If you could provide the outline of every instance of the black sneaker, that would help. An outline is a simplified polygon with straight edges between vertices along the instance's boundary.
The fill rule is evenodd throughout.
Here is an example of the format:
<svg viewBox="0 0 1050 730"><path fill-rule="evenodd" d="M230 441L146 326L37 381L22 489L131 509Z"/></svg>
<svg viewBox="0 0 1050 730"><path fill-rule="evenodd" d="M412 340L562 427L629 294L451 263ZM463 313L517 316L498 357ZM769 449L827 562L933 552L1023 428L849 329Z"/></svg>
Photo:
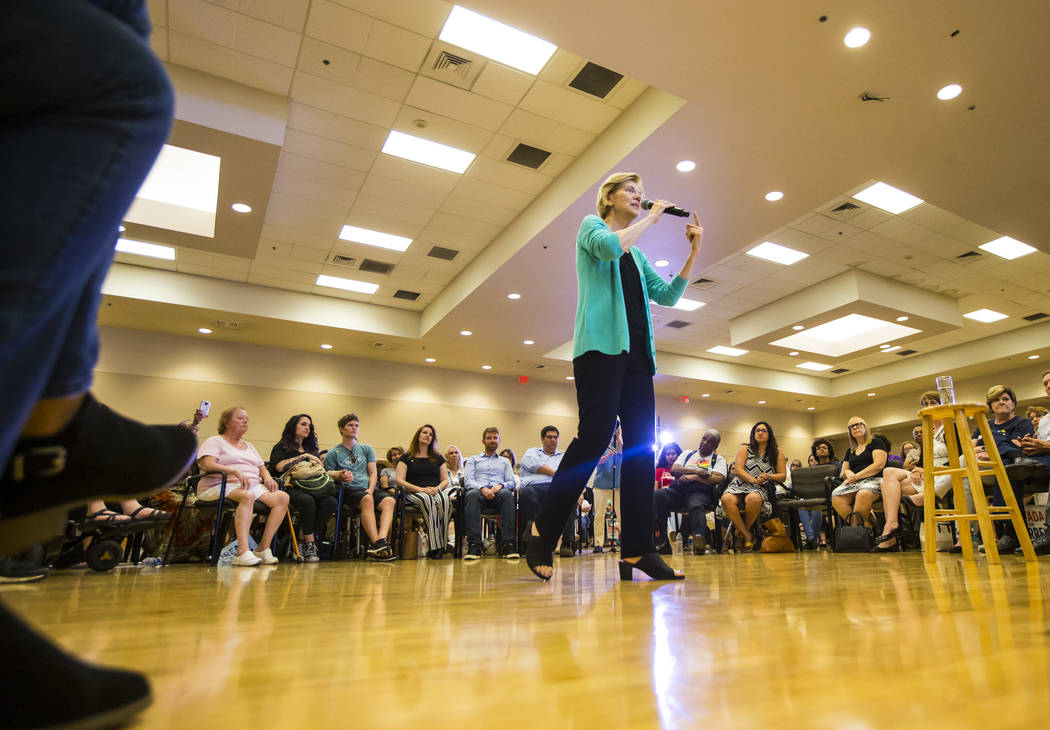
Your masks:
<svg viewBox="0 0 1050 730"><path fill-rule="evenodd" d="M51 437L23 440L16 445L0 479L0 521L3 525L0 552L19 550L18 542L39 540L42 536L28 534L40 528L39 513L63 512L94 499L125 500L147 496L171 485L186 473L196 453L198 440L190 430L176 426L148 426L121 416L98 402L89 393L78 412L62 431Z"/></svg>
<svg viewBox="0 0 1050 730"><path fill-rule="evenodd" d="M704 540L700 535L695 535L692 541L692 548L693 554L699 556L707 554L707 547Z"/></svg>
<svg viewBox="0 0 1050 730"><path fill-rule="evenodd" d="M464 557L464 561L474 561L479 560L482 556L482 546L480 545L473 544L468 547L468 551Z"/></svg>
<svg viewBox="0 0 1050 730"><path fill-rule="evenodd" d="M1033 541L1032 542L1034 552L1038 555L1045 555L1050 554L1050 530L1044 530L1040 537Z"/></svg>
<svg viewBox="0 0 1050 730"><path fill-rule="evenodd" d="M1010 534L1005 534L996 541L996 546L999 554L1008 554L1013 552L1019 548L1020 544L1014 536Z"/></svg>
<svg viewBox="0 0 1050 730"><path fill-rule="evenodd" d="M386 539L380 538L371 544L366 551L367 557L377 560L384 560L391 552Z"/></svg>
<svg viewBox="0 0 1050 730"><path fill-rule="evenodd" d="M27 728L33 727L96 728L125 725L152 702L150 687L145 676L137 672L101 667L87 663L64 651L30 628L5 607L0 604L0 636L4 637L4 662L0 663L0 685L5 696L3 726ZM61 689L61 701L56 701L57 689Z"/></svg>
<svg viewBox="0 0 1050 730"><path fill-rule="evenodd" d="M517 548L516 542L508 540L509 541L504 542L501 550L503 559L520 559L520 554Z"/></svg>
<svg viewBox="0 0 1050 730"><path fill-rule="evenodd" d="M43 579L48 575L49 569L38 564L18 559L15 555L0 559L0 584L15 583L25 583Z"/></svg>

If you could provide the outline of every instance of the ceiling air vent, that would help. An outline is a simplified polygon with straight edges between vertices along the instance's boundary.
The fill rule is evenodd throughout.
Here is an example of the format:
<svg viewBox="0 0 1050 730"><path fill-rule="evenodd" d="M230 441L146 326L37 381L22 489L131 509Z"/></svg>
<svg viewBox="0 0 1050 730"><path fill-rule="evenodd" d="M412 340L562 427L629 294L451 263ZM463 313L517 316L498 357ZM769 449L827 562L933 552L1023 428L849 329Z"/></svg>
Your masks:
<svg viewBox="0 0 1050 730"><path fill-rule="evenodd" d="M214 325L218 328L231 329L240 329L241 325L238 321L224 320L216 320Z"/></svg>
<svg viewBox="0 0 1050 730"><path fill-rule="evenodd" d="M605 98L623 77L623 75L615 72L591 62L587 62L577 75L570 81L569 86L599 98Z"/></svg>
<svg viewBox="0 0 1050 730"><path fill-rule="evenodd" d="M1047 317L1048 315L1042 312L1039 312L1023 317L1024 320L1029 321L1036 321Z"/></svg>
<svg viewBox="0 0 1050 730"><path fill-rule="evenodd" d="M547 159L552 154L548 151L528 145L520 142L507 158L507 161L528 167L532 169L538 169Z"/></svg>
<svg viewBox="0 0 1050 730"><path fill-rule="evenodd" d="M847 372L849 372L849 369L845 368L838 368L830 371L831 374L841 374Z"/></svg>
<svg viewBox="0 0 1050 730"><path fill-rule="evenodd" d="M486 64L485 59L473 56L463 49L439 41L435 42L422 67L421 73L427 76L455 86L469 90Z"/></svg>
<svg viewBox="0 0 1050 730"><path fill-rule="evenodd" d="M460 252L456 250L451 249L438 246L435 246L426 254L431 257L448 261L452 261Z"/></svg>
<svg viewBox="0 0 1050 730"><path fill-rule="evenodd" d="M330 263L348 267L356 267L357 259L353 257L350 257L337 254L332 257Z"/></svg>
<svg viewBox="0 0 1050 730"><path fill-rule="evenodd" d="M981 253L974 251L970 251L959 255L955 257L955 260L965 263L971 262L976 260L982 257Z"/></svg>
<svg viewBox="0 0 1050 730"><path fill-rule="evenodd" d="M360 267L360 270L366 272L380 274L387 274L394 268L394 264L368 259L367 258L362 260Z"/></svg>
<svg viewBox="0 0 1050 730"><path fill-rule="evenodd" d="M691 286L703 290L710 289L718 283L716 281L708 278L701 277L691 283Z"/></svg>
<svg viewBox="0 0 1050 730"><path fill-rule="evenodd" d="M865 211L864 207L852 202L847 201L822 212L826 215L839 221L846 221L855 217Z"/></svg>
<svg viewBox="0 0 1050 730"><path fill-rule="evenodd" d="M399 289L393 295L395 298L399 298L411 301L415 301L420 296L419 292L410 291L408 290Z"/></svg>
<svg viewBox="0 0 1050 730"><path fill-rule="evenodd" d="M669 322L665 325L668 327L679 329L683 328L689 325L691 323L686 321L676 319Z"/></svg>
<svg viewBox="0 0 1050 730"><path fill-rule="evenodd" d="M906 356L917 353L917 350L911 349L906 349L895 353L899 356Z"/></svg>

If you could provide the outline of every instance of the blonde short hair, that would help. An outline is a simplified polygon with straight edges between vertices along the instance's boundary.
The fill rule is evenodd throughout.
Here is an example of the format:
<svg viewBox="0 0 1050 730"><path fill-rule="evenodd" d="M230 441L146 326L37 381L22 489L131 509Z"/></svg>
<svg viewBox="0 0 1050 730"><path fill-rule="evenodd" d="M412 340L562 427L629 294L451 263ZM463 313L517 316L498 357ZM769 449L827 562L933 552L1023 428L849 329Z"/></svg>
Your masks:
<svg viewBox="0 0 1050 730"><path fill-rule="evenodd" d="M1004 385L999 384L991 387L986 394L986 403L990 409L992 404L1001 397L1004 393L1008 395L1016 408L1017 400L1014 391L1010 388Z"/></svg>
<svg viewBox="0 0 1050 730"><path fill-rule="evenodd" d="M629 181L637 182L640 187L642 184L642 177L636 173L624 172L611 174L602 184L598 192L597 199L597 212L599 217L604 219L612 207L609 198L616 189L623 184Z"/></svg>
<svg viewBox="0 0 1050 730"><path fill-rule="evenodd" d="M864 445L870 444L872 440L872 434L868 425L864 419L860 417L850 417L847 422L847 434L850 445L854 450L863 444ZM850 429L851 423L860 423L864 425L865 433L864 440L863 442L859 442L854 438Z"/></svg>
<svg viewBox="0 0 1050 730"><path fill-rule="evenodd" d="M246 409L241 406L233 406L224 410L220 416L217 429L219 434L221 435L225 433L236 411Z"/></svg>

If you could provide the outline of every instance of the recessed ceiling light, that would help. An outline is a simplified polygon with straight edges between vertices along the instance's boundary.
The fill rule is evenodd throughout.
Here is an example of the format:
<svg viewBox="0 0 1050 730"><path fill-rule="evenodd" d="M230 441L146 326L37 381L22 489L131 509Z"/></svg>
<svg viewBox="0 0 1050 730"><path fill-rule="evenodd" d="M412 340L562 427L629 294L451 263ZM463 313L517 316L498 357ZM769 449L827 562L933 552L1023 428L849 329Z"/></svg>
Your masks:
<svg viewBox="0 0 1050 730"><path fill-rule="evenodd" d="M876 393L872 392L866 393L867 397L875 397L876 395Z"/></svg>
<svg viewBox="0 0 1050 730"><path fill-rule="evenodd" d="M886 349L890 347L891 345L887 343L888 344L883 344L879 345L879 348L882 349Z"/></svg>
<svg viewBox="0 0 1050 730"><path fill-rule="evenodd" d="M904 322L909 320L909 317L905 315L901 315L896 318L897 323L898 322Z"/></svg>
<svg viewBox="0 0 1050 730"><path fill-rule="evenodd" d="M125 232L126 228L124 225L119 225L118 228L118 232Z"/></svg>
<svg viewBox="0 0 1050 730"><path fill-rule="evenodd" d="M701 397L706 398L710 397L710 394L708 393L703 393L702 392Z"/></svg>
<svg viewBox="0 0 1050 730"><path fill-rule="evenodd" d="M780 191L770 191L765 195L765 199L770 202L775 202L780 200L784 197L784 193Z"/></svg>
<svg viewBox="0 0 1050 730"><path fill-rule="evenodd" d="M523 342L524 345L531 345L535 344L533 340L529 339L525 340Z"/></svg>
<svg viewBox="0 0 1050 730"><path fill-rule="evenodd" d="M251 206L244 203L237 202L231 205L231 207L235 212L240 213L249 213L253 210Z"/></svg>
<svg viewBox="0 0 1050 730"><path fill-rule="evenodd" d="M664 267L668 266L670 262L665 259L661 259L654 262L654 266L659 267Z"/></svg>
<svg viewBox="0 0 1050 730"><path fill-rule="evenodd" d="M855 48L863 46L869 41L871 34L868 29L861 27L857 27L850 30L845 36L843 41L846 46L851 48Z"/></svg>
<svg viewBox="0 0 1050 730"><path fill-rule="evenodd" d="M901 346L897 345L893 346L887 347L880 352L885 353L889 353L901 349Z"/></svg>
<svg viewBox="0 0 1050 730"><path fill-rule="evenodd" d="M1034 360L1039 359L1040 356L1037 354L1035 354L1028 356L1029 361L1030 360Z"/></svg>
<svg viewBox="0 0 1050 730"><path fill-rule="evenodd" d="M393 235L351 225L343 225L338 237L343 240L403 252L411 245L413 239L401 236Z"/></svg>
<svg viewBox="0 0 1050 730"><path fill-rule="evenodd" d="M776 347L793 348L833 358L875 346L879 344L919 333L918 329L902 324L882 320L865 315L851 313L822 324L809 327L804 331L788 335L770 343Z"/></svg>
<svg viewBox="0 0 1050 730"><path fill-rule="evenodd" d="M759 400L758 402L757 400L757 404L761 405L765 405L767 401L763 400Z"/></svg>
<svg viewBox="0 0 1050 730"><path fill-rule="evenodd" d="M796 367L809 370L818 371L825 371L833 368L833 365L819 363L807 361L799 364Z"/></svg>
<svg viewBox="0 0 1050 730"><path fill-rule="evenodd" d="M746 354L748 350L718 345L708 349L707 352L711 353L736 357Z"/></svg>
<svg viewBox="0 0 1050 730"><path fill-rule="evenodd" d="M175 250L173 247L119 238L116 244L115 249L120 252L161 259L168 260L175 260Z"/></svg>
<svg viewBox="0 0 1050 730"><path fill-rule="evenodd" d="M797 351L790 351L788 354L788 355L793 357L795 356L799 356L801 352Z"/></svg>
<svg viewBox="0 0 1050 730"><path fill-rule="evenodd" d="M321 344L320 347L321 349L328 350L333 349L333 346L330 344Z"/></svg>
<svg viewBox="0 0 1050 730"><path fill-rule="evenodd" d="M463 336L470 336L473 334L472 331L468 330L461 330L459 334Z"/></svg>
<svg viewBox="0 0 1050 730"><path fill-rule="evenodd" d="M962 91L962 87L958 84L948 84L940 89L937 93L937 98L941 100L948 100L953 99L960 95Z"/></svg>
<svg viewBox="0 0 1050 730"><path fill-rule="evenodd" d="M795 325L791 328L795 331L800 331L806 328L802 325Z"/></svg>
<svg viewBox="0 0 1050 730"><path fill-rule="evenodd" d="M507 294L507 298L511 300L518 300L521 298L521 294L512 292Z"/></svg>
<svg viewBox="0 0 1050 730"><path fill-rule="evenodd" d="M474 153L392 130L383 145L382 152L415 162L460 174L467 169L476 157Z"/></svg>
<svg viewBox="0 0 1050 730"><path fill-rule="evenodd" d="M693 171L696 167L696 163L691 160L681 160L676 165L676 169L681 172L689 172Z"/></svg>
<svg viewBox="0 0 1050 730"><path fill-rule="evenodd" d="M815 407L811 406L806 408L808 409L807 410L811 411L815 410Z"/></svg>
<svg viewBox="0 0 1050 730"><path fill-rule="evenodd" d="M1008 315L984 308L982 308L971 312L963 314L964 317L984 323L989 323L1005 319Z"/></svg>
<svg viewBox="0 0 1050 730"><path fill-rule="evenodd" d="M557 49L555 45L520 30L456 5L451 11L438 37L442 40L533 75L538 73Z"/></svg>
<svg viewBox="0 0 1050 730"><path fill-rule="evenodd" d="M369 294L374 294L379 288L378 284L371 283L325 275L318 275L316 282L317 285L360 293Z"/></svg>
<svg viewBox="0 0 1050 730"><path fill-rule="evenodd" d="M201 327L197 331L201 334L206 334L204 335L210 334L214 331L210 329Z"/></svg>
<svg viewBox="0 0 1050 730"><path fill-rule="evenodd" d="M687 311L694 311L699 308L705 306L705 303L696 300L692 300L684 297L681 297L672 308Z"/></svg>
<svg viewBox="0 0 1050 730"><path fill-rule="evenodd" d="M209 237L214 237L215 218L221 162L220 157L165 144L144 182L136 194L136 198L124 219L131 222Z"/></svg>
<svg viewBox="0 0 1050 730"><path fill-rule="evenodd" d="M572 381L574 380L574 376L566 376L565 380Z"/></svg>
<svg viewBox="0 0 1050 730"><path fill-rule="evenodd" d="M799 251L772 242L766 241L746 252L748 255L783 265L791 265L807 257L809 254Z"/></svg>
<svg viewBox="0 0 1050 730"><path fill-rule="evenodd" d="M433 363L436 362L436 359L432 357L427 357L426 359L425 357L425 362L429 363Z"/></svg>
<svg viewBox="0 0 1050 730"><path fill-rule="evenodd" d="M493 366L485 364L487 365L481 365L481 369L486 370L491 370Z"/></svg>
<svg viewBox="0 0 1050 730"><path fill-rule="evenodd" d="M999 238L979 246L979 248L1005 259L1011 260L1035 252L1037 249L1029 245L1007 236L1003 236Z"/></svg>
<svg viewBox="0 0 1050 730"><path fill-rule="evenodd" d="M908 210L924 202L922 199L900 190L882 182L878 182L852 196L857 199L893 214L898 214Z"/></svg>

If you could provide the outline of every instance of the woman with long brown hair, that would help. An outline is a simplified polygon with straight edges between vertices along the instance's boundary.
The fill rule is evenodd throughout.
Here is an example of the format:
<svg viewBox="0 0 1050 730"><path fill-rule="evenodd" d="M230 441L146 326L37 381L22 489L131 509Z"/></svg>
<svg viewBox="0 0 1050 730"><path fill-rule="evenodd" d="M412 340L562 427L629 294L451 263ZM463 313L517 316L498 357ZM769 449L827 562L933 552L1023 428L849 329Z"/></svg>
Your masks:
<svg viewBox="0 0 1050 730"><path fill-rule="evenodd" d="M422 513L430 547L428 558L440 558L444 554L448 533L449 524L453 515L453 504L459 489L450 487L445 459L439 451L436 429L431 424L424 424L414 433L407 452L397 462L397 482L405 492L406 504L416 506Z"/></svg>

